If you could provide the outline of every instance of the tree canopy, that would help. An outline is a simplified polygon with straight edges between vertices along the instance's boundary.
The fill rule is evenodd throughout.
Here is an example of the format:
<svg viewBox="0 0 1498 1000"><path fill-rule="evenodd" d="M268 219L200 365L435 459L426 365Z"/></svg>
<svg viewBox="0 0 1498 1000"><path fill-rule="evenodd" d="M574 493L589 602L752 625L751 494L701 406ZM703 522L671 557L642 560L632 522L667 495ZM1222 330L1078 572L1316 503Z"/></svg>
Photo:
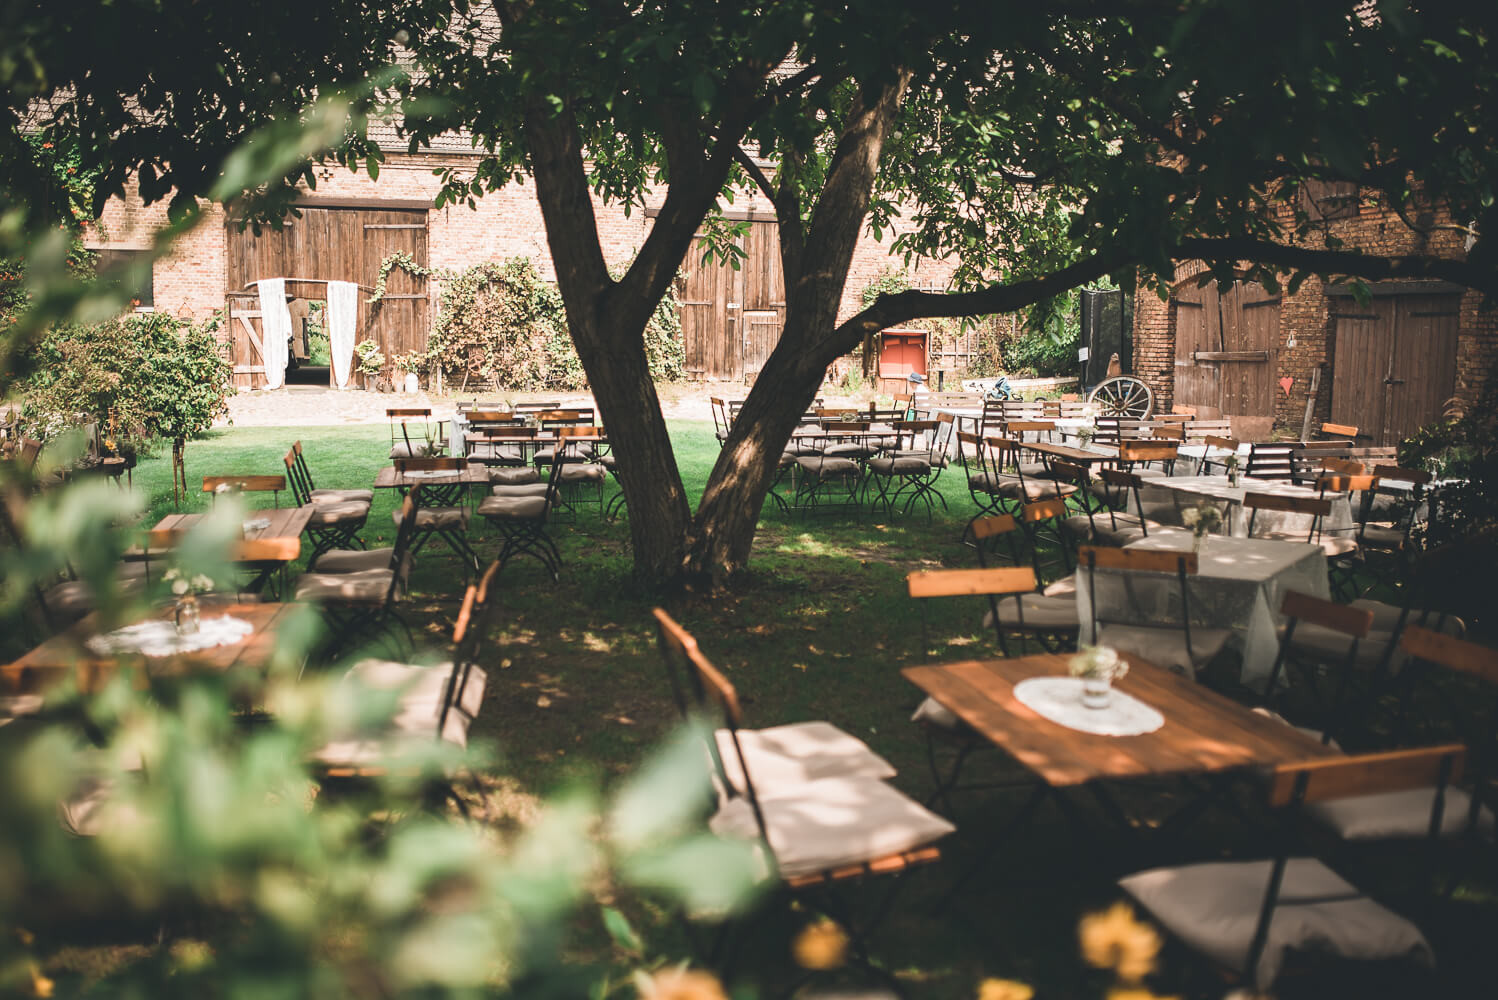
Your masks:
<svg viewBox="0 0 1498 1000"><path fill-rule="evenodd" d="M363 125L384 99L399 116L413 152L441 133L462 130L482 153L470 167L447 170L441 203L468 203L507 183L535 182L572 336L618 450L639 568L648 579L721 578L744 563L779 451L831 362L875 331L914 318L1017 310L1100 276L1132 270L1164 282L1178 259L1203 258L1222 277L1242 272L1271 285L1308 274L1444 278L1492 293L1494 61L1488 56L1498 14L1469 4L1384 2L1350 5L1139 0L909 4L895 0L784 0L774 3L407 0L392 4L330 0L278 14L278 5L130 0L95 22L24 4L27 31L10 33L13 133L21 106L49 98L58 122L77 128L101 198L138 174L143 198L171 196L179 208L213 188L212 164L230 138L285 117L327 86L351 87L352 126L334 157L378 166ZM695 512L680 486L645 359L643 331L697 237L726 233L722 209L753 188L774 202L787 290L786 326ZM1466 260L1377 256L1341 247L1303 211L1299 189L1315 181L1350 181L1386 200L1416 228L1461 227L1472 243ZM865 227L880 235L904 215L897 251L958 258L954 291L887 294L839 324L837 313L854 244ZM658 208L648 239L622 277L608 273L593 213L592 197L631 209ZM194 38L162 69L123 54L148 31L163 46ZM266 190L283 199L313 174L300 167Z"/></svg>

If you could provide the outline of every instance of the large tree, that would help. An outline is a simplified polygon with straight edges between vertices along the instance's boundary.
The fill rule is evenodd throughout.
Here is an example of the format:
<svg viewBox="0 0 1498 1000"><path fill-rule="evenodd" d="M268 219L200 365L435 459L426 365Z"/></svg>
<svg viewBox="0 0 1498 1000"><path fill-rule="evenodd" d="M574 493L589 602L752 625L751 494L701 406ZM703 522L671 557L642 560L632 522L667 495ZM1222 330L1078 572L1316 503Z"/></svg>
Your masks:
<svg viewBox="0 0 1498 1000"><path fill-rule="evenodd" d="M1226 276L1242 266L1269 283L1310 273L1444 278L1492 291L1491 213L1494 15L1462 5L1316 5L1205 0L910 5L900 0L726 4L685 0L609 4L499 1L426 31L414 42L423 74L402 90L413 147L445 128L468 128L488 153L475 173L449 176L446 196L464 201L528 175L534 178L573 337L619 457L638 569L650 581L720 580L745 563L778 455L832 362L877 330L920 316L963 316L1017 309L1125 267L1166 278L1177 258L1202 258ZM699 231L711 233L724 198L753 184L775 204L787 296L784 333L745 402L694 513L679 479L643 351L643 326ZM1352 254L1314 233L1295 196L1310 180L1354 180L1410 214L1438 199L1476 238L1466 261ZM835 321L856 239L866 225L878 231L904 206L917 226L899 240L903 250L961 256L960 287L950 295L912 292L883 296L854 318ZM606 268L589 196L638 207L664 189L658 216L632 268L616 281ZM423 117L420 97L439 97L449 111Z"/></svg>

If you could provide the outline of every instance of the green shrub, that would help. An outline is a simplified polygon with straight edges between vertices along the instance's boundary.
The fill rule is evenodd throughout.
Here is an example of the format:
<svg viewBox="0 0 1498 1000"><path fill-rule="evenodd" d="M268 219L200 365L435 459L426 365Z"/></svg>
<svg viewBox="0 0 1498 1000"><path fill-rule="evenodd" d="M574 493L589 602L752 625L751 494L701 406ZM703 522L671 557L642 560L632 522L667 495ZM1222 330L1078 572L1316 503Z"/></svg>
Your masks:
<svg viewBox="0 0 1498 1000"><path fill-rule="evenodd" d="M34 366L22 389L26 399L21 416L31 432L45 438L82 423L110 424L146 442L157 439L184 440L207 432L215 418L227 413L227 398L234 393L231 368L215 335L219 323L216 317L201 325L190 324L163 313L134 313L91 326L73 325L56 328L36 347Z"/></svg>

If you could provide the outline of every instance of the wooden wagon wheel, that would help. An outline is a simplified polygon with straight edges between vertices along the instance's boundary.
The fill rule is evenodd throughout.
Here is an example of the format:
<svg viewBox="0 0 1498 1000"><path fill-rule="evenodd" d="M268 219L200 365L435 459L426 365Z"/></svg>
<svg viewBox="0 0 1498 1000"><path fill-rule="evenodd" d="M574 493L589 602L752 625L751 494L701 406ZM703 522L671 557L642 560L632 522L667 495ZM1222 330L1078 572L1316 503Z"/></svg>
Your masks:
<svg viewBox="0 0 1498 1000"><path fill-rule="evenodd" d="M1151 414L1153 406L1153 393L1144 382L1132 376L1113 376L1098 384L1088 396L1088 402L1099 406L1101 416L1145 419Z"/></svg>

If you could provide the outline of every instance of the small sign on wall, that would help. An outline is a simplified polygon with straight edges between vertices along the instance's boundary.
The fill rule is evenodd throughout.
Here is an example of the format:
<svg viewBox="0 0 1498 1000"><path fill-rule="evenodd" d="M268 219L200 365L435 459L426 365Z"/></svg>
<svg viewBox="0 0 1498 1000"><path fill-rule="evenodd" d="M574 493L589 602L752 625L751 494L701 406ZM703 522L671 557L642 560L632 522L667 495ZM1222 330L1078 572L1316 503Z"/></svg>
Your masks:
<svg viewBox="0 0 1498 1000"><path fill-rule="evenodd" d="M1077 354L1077 358L1078 362L1085 362L1089 360L1090 354L1090 349L1087 347L1079 347Z"/></svg>

